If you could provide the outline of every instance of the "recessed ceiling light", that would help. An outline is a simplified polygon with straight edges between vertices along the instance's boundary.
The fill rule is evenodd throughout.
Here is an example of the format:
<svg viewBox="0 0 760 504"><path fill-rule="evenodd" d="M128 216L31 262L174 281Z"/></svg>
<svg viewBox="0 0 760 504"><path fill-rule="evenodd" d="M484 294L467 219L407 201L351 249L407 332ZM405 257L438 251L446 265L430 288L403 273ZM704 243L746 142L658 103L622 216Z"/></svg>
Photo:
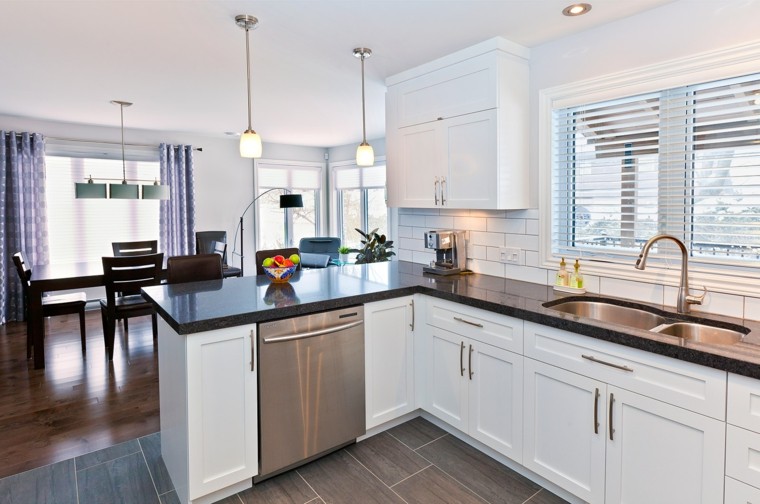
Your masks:
<svg viewBox="0 0 760 504"><path fill-rule="evenodd" d="M577 16L585 14L591 10L592 6L588 3L577 3L568 6L562 10L563 15L568 16Z"/></svg>

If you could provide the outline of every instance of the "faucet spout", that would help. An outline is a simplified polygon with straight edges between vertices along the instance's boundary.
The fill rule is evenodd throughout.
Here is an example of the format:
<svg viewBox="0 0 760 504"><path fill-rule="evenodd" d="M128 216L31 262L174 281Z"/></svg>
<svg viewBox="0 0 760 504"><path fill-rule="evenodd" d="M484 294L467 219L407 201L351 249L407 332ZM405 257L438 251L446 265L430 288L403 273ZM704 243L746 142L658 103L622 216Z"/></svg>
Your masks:
<svg viewBox="0 0 760 504"><path fill-rule="evenodd" d="M688 313L691 304L701 304L705 296L706 292L700 296L689 296L688 271L688 252L686 247L681 240L671 235L663 234L659 234L652 237L645 243L635 264L635 268L639 270L644 270L649 252L654 243L661 240L669 240L675 242L681 252L681 271L677 305L677 313Z"/></svg>

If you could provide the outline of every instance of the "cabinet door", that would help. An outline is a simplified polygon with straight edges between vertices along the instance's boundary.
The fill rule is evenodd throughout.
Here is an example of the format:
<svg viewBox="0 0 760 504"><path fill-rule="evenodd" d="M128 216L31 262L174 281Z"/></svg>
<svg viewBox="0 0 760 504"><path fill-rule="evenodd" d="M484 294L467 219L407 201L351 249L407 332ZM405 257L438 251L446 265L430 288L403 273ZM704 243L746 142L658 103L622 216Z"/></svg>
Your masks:
<svg viewBox="0 0 760 504"><path fill-rule="evenodd" d="M496 109L460 116L442 121L442 159L446 160L445 181L443 190L444 206L455 208L468 208L477 209L498 208L497 193L497 176L498 170Z"/></svg>
<svg viewBox="0 0 760 504"><path fill-rule="evenodd" d="M725 482L725 504L760 504L760 490L752 486L729 477L726 477Z"/></svg>
<svg viewBox="0 0 760 504"><path fill-rule="evenodd" d="M466 375L470 383L468 394L469 420L468 434L519 463L522 459L522 408L523 356L486 344L470 340L466 350L468 357L468 369Z"/></svg>
<svg viewBox="0 0 760 504"><path fill-rule="evenodd" d="M693 504L722 502L724 477L725 424L720 421L689 411L619 388L608 386L608 403L612 403L608 431L613 433L607 443L607 502L626 503L659 502Z"/></svg>
<svg viewBox="0 0 760 504"><path fill-rule="evenodd" d="M194 499L251 478L258 472L258 444L256 375L253 364L256 335L254 326L240 326L187 336L187 389L189 470L189 498Z"/></svg>
<svg viewBox="0 0 760 504"><path fill-rule="evenodd" d="M411 327L412 296L364 304L365 329L366 403L366 429L374 427L411 411L415 408L414 395L414 370L413 335Z"/></svg>
<svg viewBox="0 0 760 504"><path fill-rule="evenodd" d="M604 383L551 366L525 357L524 362L524 434L523 465L538 474L591 504L604 502L605 471L605 440L606 428L605 407L606 387Z"/></svg>
<svg viewBox="0 0 760 504"><path fill-rule="evenodd" d="M468 423L467 412L467 393L468 381L466 377L467 354L466 339L453 333L427 325L429 333L429 352L428 400L431 413L452 426L462 431L466 431Z"/></svg>
<svg viewBox="0 0 760 504"><path fill-rule="evenodd" d="M397 193L393 199L402 207L416 207L429 208L440 205L440 190L436 187L435 178L440 175L443 169L439 164L440 140L440 130L438 121L399 129L394 136L397 145L393 146L392 152L397 158L389 161L388 166L400 171L390 178L396 180L397 185Z"/></svg>

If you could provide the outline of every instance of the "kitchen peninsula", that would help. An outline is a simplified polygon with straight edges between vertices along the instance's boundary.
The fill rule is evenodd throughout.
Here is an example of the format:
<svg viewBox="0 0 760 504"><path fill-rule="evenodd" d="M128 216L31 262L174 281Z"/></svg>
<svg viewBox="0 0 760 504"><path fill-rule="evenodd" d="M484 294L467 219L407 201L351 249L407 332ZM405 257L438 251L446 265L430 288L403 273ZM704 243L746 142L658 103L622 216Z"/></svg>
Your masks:
<svg viewBox="0 0 760 504"><path fill-rule="evenodd" d="M729 346L709 345L558 312L542 305L559 297L551 287L476 274L445 277L423 274L421 265L395 261L387 263L347 266L297 272L289 284L271 284L263 277L232 278L223 281L159 286L144 289L163 319L159 332L162 453L182 502L212 502L250 485L258 465L256 332L258 323L364 304L367 347L367 430L373 435L394 417L425 411L491 456L551 483L588 502L612 502L627 484L646 473L646 465L632 473L625 455L614 451L617 442L639 432L631 425L611 427L623 413L617 409L631 406L626 393L667 409L656 418L676 416L692 438L670 431L672 442L703 443L704 460L669 446L657 448L657 458L664 452L678 455L686 479L661 483L681 488L687 484L703 495L723 497L724 490L744 483L724 470L726 420L726 384L728 380L729 424L732 379L755 384L760 373L760 332L751 321L743 324L753 329L741 343ZM571 468L590 463L563 456L548 464L543 442L550 441L557 416L543 416L557 400L544 396L547 376L555 383L574 384L564 398L580 390L590 390L589 402L577 413L562 411L568 425L597 426L588 435L564 432L566 439L587 440L594 469L585 482ZM387 399L383 386L400 394L397 408L376 404ZM383 341L396 346L381 359L372 359L371 352L382 352ZM572 381L585 374L595 379L590 388ZM728 323L744 322L722 317L709 317ZM602 357L618 368L597 364ZM580 359L564 353L578 349ZM449 364L453 365L456 379L449 375ZM386 317L373 318L373 313L388 313ZM620 481L608 480L615 471ZM658 488L658 481L642 488ZM389 364L389 354L400 361ZM610 441L603 443L608 428Z"/></svg>

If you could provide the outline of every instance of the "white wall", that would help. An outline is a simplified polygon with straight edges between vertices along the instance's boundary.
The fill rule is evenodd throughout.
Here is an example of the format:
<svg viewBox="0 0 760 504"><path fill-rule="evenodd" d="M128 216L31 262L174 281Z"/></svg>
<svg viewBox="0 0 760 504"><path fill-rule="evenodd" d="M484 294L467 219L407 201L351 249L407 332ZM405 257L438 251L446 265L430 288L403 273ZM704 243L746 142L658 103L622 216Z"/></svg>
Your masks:
<svg viewBox="0 0 760 504"><path fill-rule="evenodd" d="M195 152L196 230L227 230L230 252L233 247L232 242L240 215L253 198L253 160L240 158L237 137L214 137L180 132L137 130L125 127L125 143L158 145L159 143L188 144L203 148L202 152ZM4 115L0 115L0 130L38 132L48 137L111 142L121 142L120 128L84 125L38 120ZM318 161L323 163L326 149L264 143L263 154L266 159L284 159L298 161ZM247 275L255 271L253 232L253 214L250 210L245 217L245 266ZM228 259L239 265L238 258L232 259L228 252Z"/></svg>
<svg viewBox="0 0 760 504"><path fill-rule="evenodd" d="M538 160L539 150L538 139L538 90L727 47L740 45L760 39L756 20L760 18L760 2L741 0L728 0L717 2L682 0L623 20L531 48L531 165L531 182L533 201L538 201ZM494 275L547 284L553 283L554 270L540 267L538 252L538 211L534 209L503 212L399 209L399 258L425 264L433 257L423 246L423 234L426 229L449 228L470 230L468 251L470 268L475 271ZM624 292L628 298L674 306L677 288L669 286L636 283L613 278L591 277L587 275L587 289L614 296ZM705 305L694 310L757 319L760 300L755 298L711 292ZM522 248L522 267L498 263L498 246Z"/></svg>

